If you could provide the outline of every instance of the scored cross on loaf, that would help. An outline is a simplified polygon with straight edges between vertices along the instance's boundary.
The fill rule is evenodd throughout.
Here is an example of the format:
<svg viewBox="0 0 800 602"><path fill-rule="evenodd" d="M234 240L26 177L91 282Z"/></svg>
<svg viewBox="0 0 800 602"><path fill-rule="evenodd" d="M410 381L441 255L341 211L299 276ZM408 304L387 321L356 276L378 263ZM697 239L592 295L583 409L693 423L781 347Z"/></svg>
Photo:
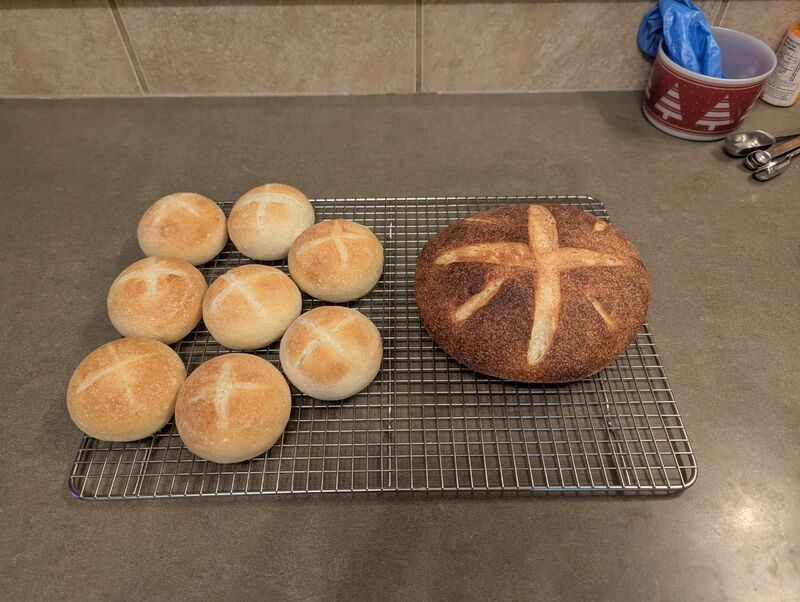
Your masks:
<svg viewBox="0 0 800 602"><path fill-rule="evenodd" d="M583 378L605 367L628 345L645 318L648 296L647 273L634 246L613 227L574 207L555 205L520 205L494 209L460 221L437 234L422 250L415 277L417 301L423 323L433 339L455 358L476 371L503 378L531 382L561 382Z"/></svg>

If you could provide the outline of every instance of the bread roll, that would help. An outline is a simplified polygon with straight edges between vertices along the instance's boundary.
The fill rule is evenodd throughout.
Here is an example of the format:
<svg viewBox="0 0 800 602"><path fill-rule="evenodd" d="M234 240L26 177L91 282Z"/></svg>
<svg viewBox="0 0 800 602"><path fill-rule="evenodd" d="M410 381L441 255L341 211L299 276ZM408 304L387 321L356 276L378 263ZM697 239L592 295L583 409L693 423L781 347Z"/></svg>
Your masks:
<svg viewBox="0 0 800 602"><path fill-rule="evenodd" d="M244 461L267 451L280 437L288 421L291 408L291 397L288 385L278 370L266 360L247 354L225 354L205 362L190 375L179 393L175 412L177 429L186 447L199 457L218 463L232 463Z"/></svg>
<svg viewBox="0 0 800 602"><path fill-rule="evenodd" d="M132 441L155 434L168 422L173 413L178 392L186 378L186 370L178 354L162 343L150 338L133 337L120 339L104 344L89 354L76 368L69 382L67 394L68 411L74 423L85 433L95 438L110 441Z"/></svg>
<svg viewBox="0 0 800 602"><path fill-rule="evenodd" d="M448 354L477 372L506 379L528 382L565 382L584 378L611 364L636 335L645 318L648 302L648 274L634 245L612 226L575 207L542 204L499 207L456 222L435 235L425 246L419 257L415 277L416 299L422 322L432 337Z"/></svg>
<svg viewBox="0 0 800 602"><path fill-rule="evenodd" d="M321 222L306 230L293 244L289 252L288 265L292 277L301 289L315 298L331 302L345 302L362 297L374 287L380 278L383 267L383 248L379 240L366 226L342 219Z"/></svg>
<svg viewBox="0 0 800 602"><path fill-rule="evenodd" d="M187 262L169 258L149 257L136 262L124 270L114 281L109 291L107 299L108 315L114 327L124 336L145 336L155 338L167 344L173 343L185 337L198 323L202 314L202 302L207 286L204 278L198 270Z"/></svg>
<svg viewBox="0 0 800 602"><path fill-rule="evenodd" d="M138 225L137 233L139 244L145 255L175 258L197 265L207 262L219 254L227 242L227 236L225 215L216 203L203 195L191 193L176 193L161 198L146 210Z"/></svg>
<svg viewBox="0 0 800 602"><path fill-rule="evenodd" d="M355 309L337 306L323 306L312 310L302 315L291 325L282 338L280 346L280 363L287 378L303 393L320 400L340 400L351 396L365 388L372 382L380 369L383 353L382 340L376 327L369 319Z"/></svg>
<svg viewBox="0 0 800 602"><path fill-rule="evenodd" d="M231 212L228 222L228 229L231 239L238 250L247 257L260 260L276 260L285 258L292 243L298 235L313 224L315 220L314 209L305 195L299 190L291 186L280 184L266 184L249 191L236 202Z"/></svg>
<svg viewBox="0 0 800 602"><path fill-rule="evenodd" d="M211 335L222 345L237 350L261 348L278 339L301 312L301 294L294 282L279 269L259 264L250 264L234 268L218 278L210 285L203 301L203 320Z"/></svg>

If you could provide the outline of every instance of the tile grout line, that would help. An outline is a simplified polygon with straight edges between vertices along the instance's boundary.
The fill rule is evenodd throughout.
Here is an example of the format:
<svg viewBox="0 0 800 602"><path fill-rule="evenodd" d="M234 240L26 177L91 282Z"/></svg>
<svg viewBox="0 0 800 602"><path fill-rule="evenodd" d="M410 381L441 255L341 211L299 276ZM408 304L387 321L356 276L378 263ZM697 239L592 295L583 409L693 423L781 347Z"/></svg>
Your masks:
<svg viewBox="0 0 800 602"><path fill-rule="evenodd" d="M133 69L139 87L143 95L150 95L150 91L141 65L139 61L118 6L116 0L107 0L107 2L130 63Z"/></svg>
<svg viewBox="0 0 800 602"><path fill-rule="evenodd" d="M713 23L714 26L720 26L724 18L730 4L730 0L722 0L721 4L718 8Z"/></svg>
<svg viewBox="0 0 800 602"><path fill-rule="evenodd" d="M256 92L238 93L164 93L148 94L149 98L157 99L216 98L320 98L324 97L339 98L351 97L355 98L372 97L391 97L414 96L414 93L381 93L357 94L345 92L332 93L328 92L318 92L314 93L304 92ZM617 93L641 92L645 89L643 85L636 88L593 88L529 90L509 89L487 90L442 90L431 92L421 92L427 96L467 96L512 95L523 96L541 94ZM118 99L133 99L142 98L141 94L136 95L128 94L102 94L38 95L33 94L9 95L0 93L0 101L27 100L45 100Z"/></svg>
<svg viewBox="0 0 800 602"><path fill-rule="evenodd" d="M422 4L423 0L416 0L415 5L415 19L416 23L415 28L415 92L418 94L422 92Z"/></svg>

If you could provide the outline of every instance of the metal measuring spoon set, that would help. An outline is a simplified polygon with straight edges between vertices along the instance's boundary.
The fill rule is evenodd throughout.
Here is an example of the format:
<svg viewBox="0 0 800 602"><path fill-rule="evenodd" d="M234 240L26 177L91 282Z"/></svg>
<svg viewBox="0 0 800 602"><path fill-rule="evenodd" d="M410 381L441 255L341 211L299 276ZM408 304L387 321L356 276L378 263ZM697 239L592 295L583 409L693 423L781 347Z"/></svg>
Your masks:
<svg viewBox="0 0 800 602"><path fill-rule="evenodd" d="M744 157L744 165L753 172L753 177L759 181L766 181L776 177L788 169L793 157L800 155L800 129L796 129L772 134L759 130L747 132L734 133L727 136L724 143L724 150L731 156L739 158Z"/></svg>

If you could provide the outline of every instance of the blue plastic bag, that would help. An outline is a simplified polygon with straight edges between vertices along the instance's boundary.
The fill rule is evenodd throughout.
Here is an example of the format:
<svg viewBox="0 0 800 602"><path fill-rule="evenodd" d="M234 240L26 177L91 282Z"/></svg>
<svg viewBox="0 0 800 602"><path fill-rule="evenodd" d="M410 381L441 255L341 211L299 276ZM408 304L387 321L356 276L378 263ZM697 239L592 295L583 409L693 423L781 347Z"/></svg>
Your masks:
<svg viewBox="0 0 800 602"><path fill-rule="evenodd" d="M640 25L637 38L639 46L644 53L654 58L662 41L667 55L679 65L694 72L713 77L724 77L722 70L721 52L712 34L711 29L703 12L690 0L658 0L658 5L646 13Z"/></svg>

